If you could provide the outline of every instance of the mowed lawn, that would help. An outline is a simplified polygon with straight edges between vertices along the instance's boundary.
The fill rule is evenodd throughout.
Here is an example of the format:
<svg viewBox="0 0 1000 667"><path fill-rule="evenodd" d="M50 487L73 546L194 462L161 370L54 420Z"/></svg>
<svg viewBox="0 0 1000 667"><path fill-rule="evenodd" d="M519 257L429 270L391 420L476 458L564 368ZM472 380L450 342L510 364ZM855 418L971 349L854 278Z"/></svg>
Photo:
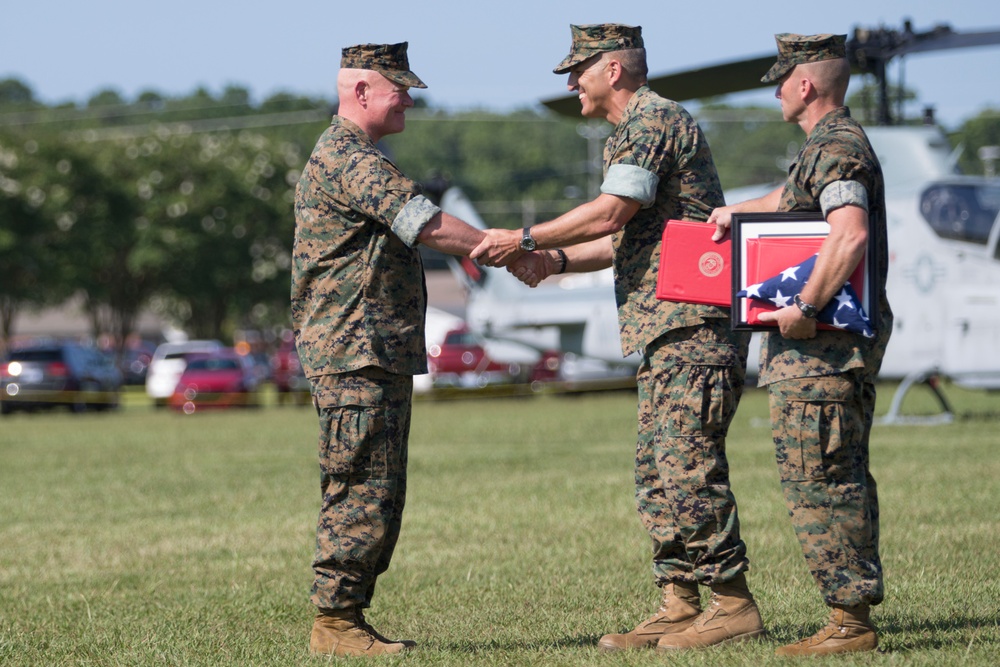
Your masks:
<svg viewBox="0 0 1000 667"><path fill-rule="evenodd" d="M0 418L0 665L312 665L325 661L308 656L310 566L318 493L315 414L310 408L278 407L185 416L131 404L117 413L74 415L61 412ZM782 501L770 443L765 392L751 389L742 404L729 443L733 482L752 565L749 578L771 636L764 642L664 657L648 651L609 655L595 649L601 634L628 629L655 609L659 597L651 582L648 541L634 512L632 483L635 419L634 393L416 402L411 440L408 506L399 547L389 573L381 578L369 619L388 635L415 639L420 647L409 655L379 661L412 665L750 665L789 663L773 657L773 648L817 630L827 614L801 557ZM808 664L919 665L997 665L1000 651L1000 395L947 388L958 412L970 414L950 425L876 427L871 456L882 504L882 547L888 598L875 612L883 651L858 657L817 660ZM931 407L920 394L907 403L916 412ZM893 386L881 390L880 411L886 412Z"/></svg>

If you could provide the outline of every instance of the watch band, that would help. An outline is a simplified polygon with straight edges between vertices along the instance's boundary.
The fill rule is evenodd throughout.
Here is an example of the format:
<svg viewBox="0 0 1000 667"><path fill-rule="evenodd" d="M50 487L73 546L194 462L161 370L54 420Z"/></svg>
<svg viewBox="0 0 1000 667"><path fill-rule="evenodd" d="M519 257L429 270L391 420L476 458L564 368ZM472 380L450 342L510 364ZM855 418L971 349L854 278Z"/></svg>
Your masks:
<svg viewBox="0 0 1000 667"><path fill-rule="evenodd" d="M798 307L805 317L811 319L817 317L817 309L814 305L804 302L801 298L799 294L796 294L794 298L794 304Z"/></svg>

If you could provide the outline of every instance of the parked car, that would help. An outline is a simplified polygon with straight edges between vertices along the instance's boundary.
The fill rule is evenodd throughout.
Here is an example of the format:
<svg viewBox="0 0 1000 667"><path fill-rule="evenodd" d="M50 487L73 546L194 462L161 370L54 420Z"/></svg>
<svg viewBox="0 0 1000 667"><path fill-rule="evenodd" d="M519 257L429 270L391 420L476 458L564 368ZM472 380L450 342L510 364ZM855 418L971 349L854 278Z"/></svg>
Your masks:
<svg viewBox="0 0 1000 667"><path fill-rule="evenodd" d="M32 410L64 406L75 412L83 412L89 409L104 410L119 406L122 376L110 356L93 347L73 342L45 342L14 348L0 365L0 412L7 415L15 410Z"/></svg>
<svg viewBox="0 0 1000 667"><path fill-rule="evenodd" d="M463 325L448 332L440 344L431 345L428 349L428 366L433 386L479 387L500 384L542 382L558 379L560 362L559 352L550 351L543 353L520 343L486 339L474 333L467 326Z"/></svg>
<svg viewBox="0 0 1000 667"><path fill-rule="evenodd" d="M147 395L153 400L155 406L162 406L166 404L173 393L179 379L185 368L187 355L194 353L201 353L217 351L224 347L220 341L214 340L191 340L182 342L169 342L160 344L156 349L148 366L145 386Z"/></svg>
<svg viewBox="0 0 1000 667"><path fill-rule="evenodd" d="M208 408L243 407L253 407L258 405L257 391L259 386L258 376L251 361L231 348L221 348L212 352L202 353L190 353L186 355L186 365L169 399L170 407L188 414Z"/></svg>
<svg viewBox="0 0 1000 667"><path fill-rule="evenodd" d="M271 378L278 393L278 401L283 404L290 399L298 404L308 403L310 396L310 385L299 359L293 339L284 340L271 359Z"/></svg>
<svg viewBox="0 0 1000 667"><path fill-rule="evenodd" d="M124 377L125 384L143 386L146 381L147 370L157 347L154 343L147 341L143 341L128 346L124 349L120 367Z"/></svg>

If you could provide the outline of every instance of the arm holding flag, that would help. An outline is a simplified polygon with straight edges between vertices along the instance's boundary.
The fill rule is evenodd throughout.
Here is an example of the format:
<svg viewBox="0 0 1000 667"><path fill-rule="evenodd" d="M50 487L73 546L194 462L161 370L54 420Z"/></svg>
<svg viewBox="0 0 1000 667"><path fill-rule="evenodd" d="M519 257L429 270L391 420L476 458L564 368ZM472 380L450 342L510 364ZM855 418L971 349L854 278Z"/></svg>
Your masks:
<svg viewBox="0 0 1000 667"><path fill-rule="evenodd" d="M820 249L812 274L800 294L801 301L814 306L821 311L847 281L865 252L868 235L868 216L866 210L856 205L846 205L828 212L826 218L830 226L830 232ZM805 317L798 306L792 304L772 313L761 313L760 321L777 323L783 337L795 339L808 339L816 336L816 319Z"/></svg>

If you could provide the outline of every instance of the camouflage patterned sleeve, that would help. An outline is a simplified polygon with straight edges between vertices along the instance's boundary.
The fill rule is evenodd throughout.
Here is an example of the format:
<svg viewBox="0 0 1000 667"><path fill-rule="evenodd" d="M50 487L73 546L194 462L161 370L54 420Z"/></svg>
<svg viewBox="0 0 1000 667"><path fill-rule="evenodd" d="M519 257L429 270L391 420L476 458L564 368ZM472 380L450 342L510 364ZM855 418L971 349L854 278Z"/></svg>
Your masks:
<svg viewBox="0 0 1000 667"><path fill-rule="evenodd" d="M625 197L639 202L643 208L647 208L654 203L659 179L657 175L639 166L618 163L610 165L601 187L602 193Z"/></svg>
<svg viewBox="0 0 1000 667"><path fill-rule="evenodd" d="M419 185L402 174L395 165L381 154L371 151L359 151L350 155L342 172L341 185L352 209L366 217L391 228L406 205L421 192Z"/></svg>
<svg viewBox="0 0 1000 667"><path fill-rule="evenodd" d="M673 103L665 101L644 88L634 95L627 108L622 122L606 147L605 154L606 175L601 190L606 193L629 197L641 203L645 209L654 203L664 175L674 174L677 160L675 154L686 129L686 118Z"/></svg>
<svg viewBox="0 0 1000 667"><path fill-rule="evenodd" d="M441 209L422 195L417 195L405 205L396 217L392 224L392 231L409 247L414 247L417 243L417 238L422 230L434 216L441 212Z"/></svg>
<svg viewBox="0 0 1000 667"><path fill-rule="evenodd" d="M834 204L844 198L842 205L849 203L859 204L862 192L866 202L869 193L873 192L874 186L871 164L857 138L853 134L843 131L836 123L830 123L829 129L821 126L819 135L808 152L805 145L801 154L803 162L798 171L809 178L798 186L804 188L795 198L801 206L811 200L813 207L804 210L828 209L833 211L837 206L823 203L824 192L830 190L826 197L829 204Z"/></svg>

